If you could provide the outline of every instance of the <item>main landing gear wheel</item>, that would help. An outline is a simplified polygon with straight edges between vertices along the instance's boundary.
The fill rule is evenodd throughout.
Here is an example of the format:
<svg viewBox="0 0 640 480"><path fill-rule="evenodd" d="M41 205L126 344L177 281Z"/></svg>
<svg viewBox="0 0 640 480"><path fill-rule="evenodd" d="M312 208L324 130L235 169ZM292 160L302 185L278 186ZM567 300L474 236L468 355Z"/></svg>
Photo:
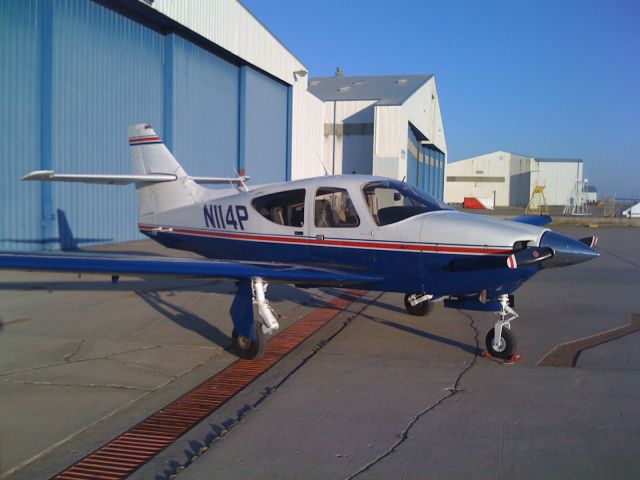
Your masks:
<svg viewBox="0 0 640 480"><path fill-rule="evenodd" d="M489 354L494 357L502 359L509 359L514 355L516 347L516 342L515 337L510 330L506 328L502 328L500 340L498 346L494 346L495 330L493 328L487 333L486 340L486 347Z"/></svg>
<svg viewBox="0 0 640 480"><path fill-rule="evenodd" d="M233 348L236 354L241 358L251 360L256 360L262 358L267 351L268 337L263 331L260 323L256 322L255 326L256 332L256 340L250 340L249 338L239 335L234 329L232 333L232 338Z"/></svg>
<svg viewBox="0 0 640 480"><path fill-rule="evenodd" d="M404 298L404 302L405 308L409 314L416 316L426 316L432 311L433 307L433 303L430 299L426 299L419 303L414 305L410 302L422 295L418 294L406 294Z"/></svg>

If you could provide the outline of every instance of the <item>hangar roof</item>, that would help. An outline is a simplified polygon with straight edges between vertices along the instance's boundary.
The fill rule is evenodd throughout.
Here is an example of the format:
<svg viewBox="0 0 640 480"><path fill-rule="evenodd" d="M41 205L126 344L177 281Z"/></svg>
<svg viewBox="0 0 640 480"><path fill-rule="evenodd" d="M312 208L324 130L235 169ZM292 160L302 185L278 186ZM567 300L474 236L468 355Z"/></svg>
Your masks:
<svg viewBox="0 0 640 480"><path fill-rule="evenodd" d="M386 76L314 77L309 80L308 91L323 101L344 101L377 100L376 105L401 105L432 77L432 74L423 74L421 75L392 75Z"/></svg>
<svg viewBox="0 0 640 480"><path fill-rule="evenodd" d="M537 162L546 163L583 163L583 160L579 159L557 158L540 158L534 157Z"/></svg>

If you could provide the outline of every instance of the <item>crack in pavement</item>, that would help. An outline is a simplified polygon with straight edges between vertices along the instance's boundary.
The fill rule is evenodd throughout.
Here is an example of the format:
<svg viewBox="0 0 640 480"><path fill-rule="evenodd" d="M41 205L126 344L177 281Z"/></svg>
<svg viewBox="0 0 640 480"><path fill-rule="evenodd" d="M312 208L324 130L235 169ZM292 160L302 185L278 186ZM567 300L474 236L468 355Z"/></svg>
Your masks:
<svg viewBox="0 0 640 480"><path fill-rule="evenodd" d="M84 339L81 339L76 347L73 352L70 353L64 356L63 359L66 362L70 362L71 358L79 352L81 348L85 341Z"/></svg>
<svg viewBox="0 0 640 480"><path fill-rule="evenodd" d="M365 309L380 298L385 292L379 292L372 298L361 297L362 304L353 303L340 313L347 312L351 315L342 321L342 325L334 332L327 337L319 340L308 355L303 358L282 378L274 386L267 386L260 394L259 398L250 405L246 405L238 411L235 417L219 422L222 426L210 424L215 427L213 436L210 431L204 439L189 439L190 450L181 449L181 453L186 453L188 457L184 462L175 459L168 463L173 463L171 469L155 475L155 479L171 479L183 472L197 460L204 452L208 450L217 442L221 440L246 417L253 412L276 391L284 385L337 336L342 332L357 318L361 317ZM353 306L361 307L350 311ZM207 418L201 422L210 422Z"/></svg>
<svg viewBox="0 0 640 480"><path fill-rule="evenodd" d="M606 249L604 249L600 247L598 247L598 251L604 252L618 259L635 267L640 268L640 264L637 263L613 252Z"/></svg>
<svg viewBox="0 0 640 480"><path fill-rule="evenodd" d="M372 468L396 451L409 437L408 435L413 426L427 414L435 409L449 399L464 390L458 388L465 374L476 365L480 351L479 340L479 332L475 325L473 317L465 312L458 311L469 319L470 325L474 333L474 339L476 347L476 351L471 361L457 376L452 386L445 389L448 393L432 404L413 416L403 430L397 433L398 440L392 444L389 448L372 460L344 478L344 480L351 480Z"/></svg>
<svg viewBox="0 0 640 480"><path fill-rule="evenodd" d="M5 377L13 375L32 372L58 366L74 364L74 363L87 362L97 360L113 360L113 356L141 351L153 348L160 348L160 345L145 345L145 346L134 348L134 349L111 353L105 355L85 358L76 360L65 360L61 362L56 362L23 369L0 373L0 377Z"/></svg>
<svg viewBox="0 0 640 480"><path fill-rule="evenodd" d="M115 384L105 384L107 385L89 383L85 384L81 383L62 383L42 381L26 381L16 380L0 379L0 383L9 384L31 385L42 386L78 387L99 388L113 389L132 390L146 392L151 392L155 389L151 389Z"/></svg>

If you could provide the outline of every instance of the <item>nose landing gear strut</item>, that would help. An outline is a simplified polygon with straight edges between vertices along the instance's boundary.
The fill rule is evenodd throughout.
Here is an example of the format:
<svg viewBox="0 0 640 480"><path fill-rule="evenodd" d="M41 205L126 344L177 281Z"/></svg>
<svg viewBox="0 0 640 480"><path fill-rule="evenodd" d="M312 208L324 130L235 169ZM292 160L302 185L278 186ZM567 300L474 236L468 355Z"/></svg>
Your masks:
<svg viewBox="0 0 640 480"><path fill-rule="evenodd" d="M489 330L486 337L486 344L487 352L493 357L504 359L511 359L514 355L516 347L516 339L510 329L510 322L518 318L518 315L509 304L510 302L509 295L504 294L497 298L502 308L497 313L499 317L493 329Z"/></svg>

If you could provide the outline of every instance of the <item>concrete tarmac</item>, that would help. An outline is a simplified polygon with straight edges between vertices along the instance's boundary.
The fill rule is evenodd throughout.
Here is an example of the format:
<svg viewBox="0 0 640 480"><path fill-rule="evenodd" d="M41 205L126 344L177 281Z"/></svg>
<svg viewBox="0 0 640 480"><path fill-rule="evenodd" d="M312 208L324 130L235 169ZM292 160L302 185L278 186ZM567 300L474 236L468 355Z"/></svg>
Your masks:
<svg viewBox="0 0 640 480"><path fill-rule="evenodd" d="M639 478L640 470L636 441L640 438L640 411L636 404L640 391L640 334L636 333L581 352L575 368L540 367L535 364L556 345L625 325L632 312L640 313L640 229L557 229L576 238L598 234L601 257L585 264L542 272L516 292L516 309L521 317L512 323L523 361L508 365L478 356L495 315L446 309L438 303L428 318L408 316L402 306L402 295L369 292L283 360L131 477L196 479L252 477L265 478L555 478ZM8 479L45 478L85 455L235 360L227 350L231 326L227 312L234 286L228 282L185 282L126 279L117 287L98 277L75 278L69 276L0 272L0 469ZM285 326L305 315L334 292L274 285L269 293Z"/></svg>

